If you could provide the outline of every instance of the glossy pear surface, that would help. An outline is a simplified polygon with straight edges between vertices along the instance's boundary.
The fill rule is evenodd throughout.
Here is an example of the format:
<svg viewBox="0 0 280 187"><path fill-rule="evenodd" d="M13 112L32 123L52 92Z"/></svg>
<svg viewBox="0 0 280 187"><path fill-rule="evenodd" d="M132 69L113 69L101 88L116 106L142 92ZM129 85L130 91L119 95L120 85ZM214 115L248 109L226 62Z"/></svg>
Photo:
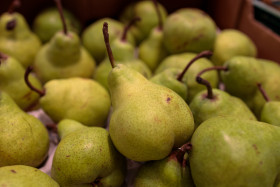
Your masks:
<svg viewBox="0 0 280 187"><path fill-rule="evenodd" d="M227 29L223 30L218 34L214 44L213 55L211 58L214 64L218 66L223 65L226 61L235 56L245 56L256 57L257 51L257 49L255 45L251 39L244 33L238 30L232 29Z"/></svg>
<svg viewBox="0 0 280 187"><path fill-rule="evenodd" d="M26 187L39 187L37 186L46 187L59 187L58 183L56 182L49 176L45 173L36 168L28 166L22 165L12 165L14 166L9 166L1 167L0 170L0 187L4 186L11 187L15 186Z"/></svg>
<svg viewBox="0 0 280 187"><path fill-rule="evenodd" d="M203 122L196 130L193 135L191 140L192 148L189 159L192 176L196 186L243 186L252 187L275 186L279 185L280 163L280 127L274 126L266 123L249 120L245 120L234 117L216 117Z"/></svg>
<svg viewBox="0 0 280 187"><path fill-rule="evenodd" d="M57 79L73 77L80 77L89 78L93 75L95 68L95 61L90 55L86 49L80 44L80 40L78 35L70 31L66 36L63 32L57 32L51 40L43 46L36 56L34 64L34 70L40 80L44 83L48 81L53 79Z"/></svg>
<svg viewBox="0 0 280 187"><path fill-rule="evenodd" d="M2 59L0 65L0 90L4 91L9 94L19 107L24 110L28 110L35 106L39 100L39 95L31 90L30 89L26 84L24 78L25 70L23 66L14 58L10 56L7 56L6 59ZM42 86L40 82L34 75L29 75L29 79L32 85L39 89L42 89Z"/></svg>
<svg viewBox="0 0 280 187"><path fill-rule="evenodd" d="M27 165L37 167L44 161L47 156L48 151L49 147L49 138L48 133L44 125L36 118L26 113L19 108L9 95L4 92L0 92L0 140L1 144L0 149L0 167L4 166L13 165Z"/></svg>
<svg viewBox="0 0 280 187"><path fill-rule="evenodd" d="M197 60L196 61L196 62L192 64L185 74L183 78L183 81L187 83L188 91L188 95L187 102L189 103L196 94L201 91L205 89L205 86L201 85L196 82L196 77L199 72L206 68L213 67L213 63L209 60L206 58L201 58ZM167 69L172 68L179 68L182 72L187 65L197 54L193 53L180 53L182 54L171 55L167 57L162 61L158 67L155 72L155 74L157 74ZM210 82L211 86L215 89L218 85L218 73L215 71L208 71L210 72L205 72L202 76L203 79L205 79Z"/></svg>
<svg viewBox="0 0 280 187"><path fill-rule="evenodd" d="M37 53L41 47L41 42L39 38L31 31L25 19L22 15L18 13L14 13L10 14L9 13L5 13L1 15L0 20L0 51L16 58L25 68L33 64L34 63L34 59ZM15 26L12 30L7 30L6 26L11 20L15 20Z"/></svg>
<svg viewBox="0 0 280 187"><path fill-rule="evenodd" d="M87 126L103 126L107 118L109 111L111 103L109 94L100 84L95 81L91 79L80 78L74 77L75 78L61 79L53 80L46 83L44 86L46 93L40 100L40 105L44 111L48 114L53 121L58 122L63 119L66 118L75 120Z"/></svg>
<svg viewBox="0 0 280 187"><path fill-rule="evenodd" d="M167 50L172 54L186 52L194 52L198 53L207 50L212 50L213 48L216 37L216 27L215 23L210 16L201 10L192 8L181 8L169 15L164 25L163 32L164 44Z"/></svg>
<svg viewBox="0 0 280 187"><path fill-rule="evenodd" d="M66 186L69 187L75 186L88 187L94 186L115 187L120 187L124 181L125 176L126 162L125 158L121 154L116 151L107 131L105 129L98 127L87 127L87 128L76 131L64 137L58 145L54 155L52 166L51 175L60 185L62 187Z"/></svg>
<svg viewBox="0 0 280 187"><path fill-rule="evenodd" d="M57 8L56 7L53 7L45 9L36 16L33 22L33 23L32 27L34 32L40 39L43 43L47 42L54 36L56 32L63 30L63 26L59 12ZM63 9L63 13L67 27L69 30L78 34L80 33L81 29L81 24L75 16L69 10Z"/></svg>
<svg viewBox="0 0 280 187"><path fill-rule="evenodd" d="M109 128L110 135L114 144L120 153L132 160L138 161L159 160L164 158L171 152L172 148L180 146L188 140L192 134L194 129L194 124L193 117L188 106L182 98L173 91L165 87L153 83L149 81L139 73L121 64L117 64L112 70L109 75L108 80L113 109L110 121Z"/></svg>

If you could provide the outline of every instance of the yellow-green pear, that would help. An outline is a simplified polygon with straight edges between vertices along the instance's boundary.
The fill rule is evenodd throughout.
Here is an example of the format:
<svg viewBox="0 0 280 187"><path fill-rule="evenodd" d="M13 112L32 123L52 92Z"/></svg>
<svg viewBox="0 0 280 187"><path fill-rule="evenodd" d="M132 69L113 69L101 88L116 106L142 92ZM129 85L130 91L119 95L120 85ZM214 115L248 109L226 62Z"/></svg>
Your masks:
<svg viewBox="0 0 280 187"><path fill-rule="evenodd" d="M3 187L39 187L37 186L44 187L59 187L59 184L55 181L49 176L45 173L36 168L24 165L12 165L14 166L9 166L1 167L0 170L0 186Z"/></svg>
<svg viewBox="0 0 280 187"><path fill-rule="evenodd" d="M7 93L0 91L0 156L0 167L11 165L26 165L36 167L40 165L46 158L48 153L49 147L49 136L47 130L40 120L21 110Z"/></svg>
<svg viewBox="0 0 280 187"><path fill-rule="evenodd" d="M34 109L35 106L37 106L39 98L39 95L33 92L26 84L24 78L25 80L25 70L21 63L14 58L10 56L0 53L0 89L5 92L8 93L20 108L26 111ZM30 75L29 78L31 83L35 86L40 89L42 89L42 86L40 82L34 75Z"/></svg>
<svg viewBox="0 0 280 187"><path fill-rule="evenodd" d="M126 171L126 159L116 150L106 129L98 127L86 127L71 133L70 133L62 139L58 145L53 158L51 173L52 178L58 182L61 187L84 187L101 186L108 187L121 187L124 182Z"/></svg>
<svg viewBox="0 0 280 187"><path fill-rule="evenodd" d="M57 130L59 138L62 139L69 134L83 128L88 127L79 122L74 120L68 119L64 119L60 121L59 122L57 125Z"/></svg>
<svg viewBox="0 0 280 187"><path fill-rule="evenodd" d="M26 68L34 63L34 59L37 53L41 47L41 42L39 38L30 30L29 26L24 17L20 13L14 12L15 5L19 2L14 1L9 11L4 13L0 17L0 51L11 56L15 58Z"/></svg>

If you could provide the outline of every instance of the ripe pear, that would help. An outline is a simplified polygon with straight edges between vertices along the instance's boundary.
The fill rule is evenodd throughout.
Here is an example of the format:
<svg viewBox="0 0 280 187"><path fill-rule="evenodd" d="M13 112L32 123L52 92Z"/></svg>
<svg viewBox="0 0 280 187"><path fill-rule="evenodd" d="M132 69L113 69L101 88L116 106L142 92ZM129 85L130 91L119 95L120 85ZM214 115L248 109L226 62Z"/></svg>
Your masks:
<svg viewBox="0 0 280 187"><path fill-rule="evenodd" d="M49 41L57 32L63 29L63 26L60 20L60 15L58 10L54 7L50 7L45 9L37 15L36 16L33 22L32 28L34 32L40 39L43 43L45 43ZM63 12L65 19L66 24L70 31L74 32L78 35L81 31L81 24L74 14L68 10L64 9Z"/></svg>
<svg viewBox="0 0 280 187"><path fill-rule="evenodd" d="M38 94L34 93L25 83L24 76L25 70L21 63L14 58L10 56L0 53L0 89L5 92L8 93L20 108L26 111L32 109L37 105L39 98ZM30 75L29 79L31 83L35 86L40 89L42 89L42 86L40 82L34 75Z"/></svg>
<svg viewBox="0 0 280 187"><path fill-rule="evenodd" d="M215 65L223 65L226 61L235 56L245 56L256 57L257 53L257 49L253 41L244 33L238 30L234 29L226 29L224 30L223 30L218 34L214 44L212 60Z"/></svg>
<svg viewBox="0 0 280 187"><path fill-rule="evenodd" d="M191 140L192 148L189 159L192 177L195 185L198 186L243 186L252 187L275 186L279 185L280 167L279 169L280 159L280 127L261 122L250 120L240 119L236 117L216 117L207 120L198 127L194 133Z"/></svg>
<svg viewBox="0 0 280 187"><path fill-rule="evenodd" d="M104 126L111 106L110 98L109 94L106 89L102 87L99 83L91 79L77 77L62 79L55 79L47 82L44 86L44 91L39 90L33 87L33 90L37 92L41 97L39 101L41 107L44 111L54 122L58 122L65 118L72 119L82 123L87 126ZM29 68L29 73L31 70Z"/></svg>
<svg viewBox="0 0 280 187"><path fill-rule="evenodd" d="M0 167L4 166L13 165L27 165L35 167L39 166L43 162L47 156L48 151L49 147L49 138L47 130L40 120L28 114L21 110L7 93L0 91L0 140L1 144L0 149Z"/></svg>
<svg viewBox="0 0 280 187"><path fill-rule="evenodd" d="M58 5L61 16L61 19L64 25L63 30L56 33L51 40L42 47L36 56L34 64L34 70L39 79L44 83L48 81L53 79L57 79L73 77L81 77L88 78L92 77L95 69L95 61L88 52L81 44L79 36L75 33L70 31L67 29L61 6ZM60 5L60 0L56 2Z"/></svg>
<svg viewBox="0 0 280 187"><path fill-rule="evenodd" d="M11 11L12 12L7 12L3 13L0 17L0 51L13 57L17 59L25 68L33 64L35 56L41 47L41 42L39 38L31 31L28 24L23 16L19 13Z"/></svg>
<svg viewBox="0 0 280 187"><path fill-rule="evenodd" d="M186 151L177 149L172 152L169 156L161 160L147 162L142 165L138 171L136 176L134 180L134 187L152 187L156 186L165 187L190 187L194 186L192 180L191 174L189 168L186 164L187 156L189 154L184 152Z"/></svg>
<svg viewBox="0 0 280 187"><path fill-rule="evenodd" d="M69 134L62 139L58 145L53 158L51 173L52 178L58 182L61 187L68 186L66 187L83 186L105 186L120 187L124 181L126 169L126 160L115 148L111 140L107 130L99 127L86 127Z"/></svg>
<svg viewBox="0 0 280 187"><path fill-rule="evenodd" d="M197 53L206 50L212 50L213 48L216 37L216 25L214 21L213 21L211 17L201 10L193 8L181 8L168 16L164 25L163 32L164 44L167 50L172 54L186 52L195 52Z"/></svg>
<svg viewBox="0 0 280 187"><path fill-rule="evenodd" d="M196 82L196 75L201 71L206 68L213 67L213 64L209 59L205 58L201 58L197 60L189 67L189 68L182 79L184 81L187 83L188 91L188 95L187 102L190 103L190 102L195 95L199 92L205 89L205 87L201 85ZM198 55L195 53L180 53L182 54L171 55L167 57L162 61L158 67L155 72L155 74L157 74L165 70L166 69L173 68L177 68L183 71L184 69L190 61L196 57ZM212 87L215 88L218 86L218 73L215 71L210 71L202 75L202 77L210 82Z"/></svg>
<svg viewBox="0 0 280 187"><path fill-rule="evenodd" d="M131 31L136 41L136 44L140 44L144 39L148 37L151 31L154 28L158 25L159 19L157 11L153 2L154 1L147 0L143 0L145 1L132 2L132 4L128 6L127 10L125 9L123 14L127 14L127 11L130 17L127 16L126 20L122 14L121 16L124 23L128 22L131 18L132 17L139 17L141 18L141 22L139 22L134 26L132 27ZM163 24L164 23L168 14L167 11L163 5L157 2L158 10L160 13Z"/></svg>
<svg viewBox="0 0 280 187"><path fill-rule="evenodd" d="M79 122L74 120L68 119L64 119L58 122L60 123L57 124L57 128L58 134L60 139L62 139L69 134L83 128L88 127Z"/></svg>
<svg viewBox="0 0 280 187"><path fill-rule="evenodd" d="M109 128L110 135L114 144L119 151L128 158L135 161L160 160L167 156L171 151L173 147L179 147L191 137L194 129L194 123L192 114L188 106L182 98L173 91L165 87L152 83L139 73L130 68L129 68L122 64L116 64L113 68L109 75L108 80L113 109L110 121Z"/></svg>
<svg viewBox="0 0 280 187"><path fill-rule="evenodd" d="M0 170L0 186L2 187L6 186L13 187L11 186L30 187L39 187L37 186L44 187L59 187L59 184L55 181L49 176L45 173L36 168L28 166L22 165L12 165L14 166L9 166L1 167Z"/></svg>
<svg viewBox="0 0 280 187"><path fill-rule="evenodd" d="M82 34L82 42L85 47L90 53L93 57L98 63L105 59L106 53L106 49L103 38L102 31L102 27L104 22L108 22L110 26L109 30L110 36L110 40L111 42L116 38L121 36L122 34L123 29L124 25L120 22L111 18L102 18L91 24L86 28L85 29ZM129 30L127 34L127 41L133 45L135 45L134 37L133 36Z"/></svg>

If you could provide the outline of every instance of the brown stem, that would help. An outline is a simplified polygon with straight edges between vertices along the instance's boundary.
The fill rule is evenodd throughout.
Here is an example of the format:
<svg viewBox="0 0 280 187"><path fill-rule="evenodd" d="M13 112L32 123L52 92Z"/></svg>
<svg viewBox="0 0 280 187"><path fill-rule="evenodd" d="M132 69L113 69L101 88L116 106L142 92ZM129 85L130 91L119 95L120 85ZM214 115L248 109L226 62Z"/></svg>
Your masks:
<svg viewBox="0 0 280 187"><path fill-rule="evenodd" d="M62 22L63 26L63 31L66 36L68 33L66 23L63 12L62 3L61 5L61 0L54 0L58 9Z"/></svg>
<svg viewBox="0 0 280 187"><path fill-rule="evenodd" d="M134 25L137 21L141 21L141 18L140 17L136 17L132 19L124 28L123 35L122 33L121 41L124 41L125 43L126 39L128 30L130 29L132 25Z"/></svg>
<svg viewBox="0 0 280 187"><path fill-rule="evenodd" d="M264 98L267 103L268 101L269 103L270 99L265 91L262 86L261 83L257 83L258 88Z"/></svg>
<svg viewBox="0 0 280 187"><path fill-rule="evenodd" d="M115 65L113 54L110 46L109 38L108 27L108 23L106 22L104 22L103 27L103 34L106 47L109 58L112 68L116 67L115 66Z"/></svg>
<svg viewBox="0 0 280 187"><path fill-rule="evenodd" d="M171 153L170 157L168 158L172 159L176 159L178 162L182 163L183 161L184 155L185 153L190 151L192 148L192 144L189 142L185 144L178 149L177 149Z"/></svg>
<svg viewBox="0 0 280 187"><path fill-rule="evenodd" d="M19 0L14 0L11 4L8 10L9 15L10 14L14 13L15 9L19 8L21 5L21 1Z"/></svg>
<svg viewBox="0 0 280 187"><path fill-rule="evenodd" d="M25 81L25 82L29 88L33 91L34 91L40 95L40 97L44 96L45 95L45 91L44 90L42 91L34 87L30 82L28 78L29 74L32 72L33 68L31 66L27 67L24 77Z"/></svg>
<svg viewBox="0 0 280 187"><path fill-rule="evenodd" d="M212 99L214 98L213 95L211 84L206 80L202 78L201 77L202 74L208 71L217 70L222 70L226 71L228 70L227 67L221 66L212 66L214 67L207 68L198 73L196 77L196 81L200 84L202 84L206 86L207 88L208 94L207 92L207 97L208 99Z"/></svg>
<svg viewBox="0 0 280 187"><path fill-rule="evenodd" d="M186 72L194 62L200 58L208 57L212 56L213 53L210 51L202 51L202 52L195 56L187 65L182 72L178 75L177 80L181 82L183 78L183 77Z"/></svg>
<svg viewBox="0 0 280 187"><path fill-rule="evenodd" d="M154 5L155 7L159 22L158 23L158 29L161 30L163 29L163 25L162 16L160 12L159 6L157 0L153 0Z"/></svg>

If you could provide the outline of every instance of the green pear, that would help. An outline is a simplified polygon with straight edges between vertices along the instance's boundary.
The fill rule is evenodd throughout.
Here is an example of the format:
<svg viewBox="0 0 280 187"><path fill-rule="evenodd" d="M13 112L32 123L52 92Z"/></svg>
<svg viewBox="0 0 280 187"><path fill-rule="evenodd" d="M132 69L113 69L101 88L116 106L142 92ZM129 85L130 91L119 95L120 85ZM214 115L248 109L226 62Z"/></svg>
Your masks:
<svg viewBox="0 0 280 187"><path fill-rule="evenodd" d="M130 68L129 68L122 64L116 64L113 68L109 75L108 79L113 109L110 121L109 128L110 135L114 144L119 151L128 158L132 160L138 161L159 160L164 158L171 152L172 148L180 146L189 139L193 132L194 128L194 123L192 114L188 106L182 98L173 91L165 87L152 83L139 73Z"/></svg>
<svg viewBox="0 0 280 187"><path fill-rule="evenodd" d="M210 16L201 10L193 8L182 8L177 10L168 16L164 25L163 32L164 44L167 50L172 54L176 53L189 52L195 52L197 53L206 50L212 50L213 48L216 37L216 27L215 23Z"/></svg>
<svg viewBox="0 0 280 187"><path fill-rule="evenodd" d="M31 86L33 90L37 92L41 97L39 101L41 107L44 111L54 122L58 122L65 118L72 119L82 123L87 126L104 126L111 106L110 98L109 94L106 89L102 87L99 83L91 79L77 77L62 79L55 79L47 82L44 86L44 91L39 90ZM32 70L30 68L27 74Z"/></svg>
<svg viewBox="0 0 280 187"><path fill-rule="evenodd" d="M256 57L257 51L257 49L253 41L244 33L238 30L234 29L226 29L224 30L223 30L218 34L214 44L212 60L215 65L223 65L226 61L235 56L245 56Z"/></svg>
<svg viewBox="0 0 280 187"><path fill-rule="evenodd" d="M181 70L176 68L169 68L171 69L167 69L155 75L149 79L152 82L166 87L174 91L186 101L187 101L188 89L187 84L184 82L179 81L178 82L177 77L181 72Z"/></svg>
<svg viewBox="0 0 280 187"><path fill-rule="evenodd" d="M13 57L17 59L25 68L30 65L34 64L34 59L36 55L41 47L41 42L39 38L31 31L28 24L25 19L21 14L14 12L5 12L0 17L0 51Z"/></svg>
<svg viewBox="0 0 280 187"><path fill-rule="evenodd" d="M0 149L0 167L4 166L13 165L27 165L37 167L46 159L49 147L49 138L48 133L44 125L36 118L26 113L20 109L8 94L4 92L0 92L0 140L1 144Z"/></svg>
<svg viewBox="0 0 280 187"><path fill-rule="evenodd" d="M5 92L8 93L20 108L27 111L32 109L37 105L39 98L38 94L34 93L25 83L24 77L25 71L25 70L21 63L14 58L10 56L8 56L0 52L0 89ZM35 76L31 75L30 76L29 78L31 83L35 86L40 89L42 89L42 86L40 82Z"/></svg>
<svg viewBox="0 0 280 187"><path fill-rule="evenodd" d="M86 127L88 127L79 122L74 120L68 119L64 119L60 121L59 122L57 125L57 129L59 138L62 139L69 134L76 131Z"/></svg>
<svg viewBox="0 0 280 187"><path fill-rule="evenodd" d="M115 38L121 37L122 33L124 27L122 23L118 21L111 18L103 18L96 21L91 24L86 28L85 29L82 34L82 42L85 47L90 53L93 57L98 63L102 61L105 58L106 54L106 46L105 46L103 37L102 32L102 26L104 22L108 22L110 25L109 34L110 32L110 39L111 43ZM135 45L135 43L133 35L129 31L127 36L127 40L130 44Z"/></svg>
<svg viewBox="0 0 280 187"><path fill-rule="evenodd" d="M99 127L86 127L69 134L62 139L58 145L53 158L51 173L52 178L58 182L61 187L65 186L70 187L78 186L81 187L102 186L107 187L120 187L124 181L126 169L126 160L115 148L111 140L107 130Z"/></svg>
<svg viewBox="0 0 280 187"><path fill-rule="evenodd" d="M204 186L210 187L219 186L245 186L250 187L279 186L280 177L280 127L274 126L266 123L250 120L240 119L236 117L217 117L206 120L198 127L194 133L191 140L192 148L189 159L192 177L195 185L203 187Z"/></svg>
<svg viewBox="0 0 280 187"><path fill-rule="evenodd" d="M225 90L232 95L244 99L248 97L252 98L252 94L253 96L257 90L256 84L259 83L263 83L265 79L264 75L263 74L264 69L263 64L259 63L257 59L253 57L239 56L235 56L225 62L224 67L228 68L227 69L227 70L221 72L221 79L225 86Z"/></svg>
<svg viewBox="0 0 280 187"><path fill-rule="evenodd" d="M14 166L9 166L1 167L0 170L0 186L3 187L11 187L15 186L26 187L39 187L37 186L44 187L59 187L58 183L45 173L36 168L28 166L22 165L12 165Z"/></svg>
<svg viewBox="0 0 280 187"><path fill-rule="evenodd" d="M187 102L190 103L190 102L195 95L199 92L205 89L205 87L201 85L196 82L196 75L201 71L206 68L213 67L213 63L209 60L206 58L201 58L197 60L190 66L182 79L184 81L187 83L188 91L188 95ZM166 69L173 68L177 68L183 71L184 69L192 59L193 59L198 55L195 53L180 53L182 54L171 55L167 57L162 61L158 67L155 72L155 74L157 74L165 70ZM202 75L202 77L210 82L212 87L214 87L214 88L218 86L218 73L215 71L210 71Z"/></svg>
<svg viewBox="0 0 280 187"><path fill-rule="evenodd" d="M266 102L263 107L260 116L260 121L262 121L273 125L280 126L280 102L278 101L271 101L271 100L267 95L266 91L263 89L261 84L259 84L257 85L264 98Z"/></svg>
<svg viewBox="0 0 280 187"><path fill-rule="evenodd" d="M147 0L143 0L145 1L140 1L133 3L132 4L128 6L127 10L125 9L123 14L127 14L131 17L125 16L127 17L125 20L123 15L121 15L122 19L124 22L128 22L131 18L132 17L139 17L141 18L141 22L139 22L134 26L132 27L131 32L132 32L137 44L140 44L144 39L148 37L151 31L154 28L158 25L159 19L157 11L153 2L154 1ZM157 3L158 9L160 13L163 24L164 23L168 13L166 9L159 3Z"/></svg>
<svg viewBox="0 0 280 187"><path fill-rule="evenodd" d="M40 39L43 43L45 43L49 41L57 32L63 29L63 26L60 20L60 15L58 10L54 7L50 7L45 9L37 15L34 19L33 23L32 28L34 32ZM74 32L78 35L81 31L81 24L77 18L68 10L63 10L63 13L65 17L65 20L66 24L70 31Z"/></svg>
<svg viewBox="0 0 280 187"><path fill-rule="evenodd" d="M192 181L191 174L189 168L186 164L186 160L183 155L189 155L182 150L176 149L178 150L173 151L169 156L161 160L156 161L152 161L144 163L140 168L134 180L134 186L137 187L156 187L154 186L161 187L190 187L194 186Z"/></svg>
<svg viewBox="0 0 280 187"><path fill-rule="evenodd" d="M104 22L103 29L104 37L112 69L108 77L108 82L113 109L109 125L109 132L113 142L119 152L128 158L135 161L143 161L163 159L171 152L172 148L180 146L189 139L194 129L194 122L193 117L188 106L182 98L173 91L165 87L153 83L149 81L141 74L123 64L115 64L109 43L108 30L108 23Z"/></svg>
<svg viewBox="0 0 280 187"><path fill-rule="evenodd" d="M73 77L81 77L88 78L92 77L95 69L95 61L88 52L81 44L79 36L75 32L68 31L63 14L63 11L61 7L60 1L57 1L59 10L63 24L63 31L56 33L49 42L45 44L40 50L36 56L34 64L34 70L39 79L44 83L48 81L53 79L57 79Z"/></svg>

